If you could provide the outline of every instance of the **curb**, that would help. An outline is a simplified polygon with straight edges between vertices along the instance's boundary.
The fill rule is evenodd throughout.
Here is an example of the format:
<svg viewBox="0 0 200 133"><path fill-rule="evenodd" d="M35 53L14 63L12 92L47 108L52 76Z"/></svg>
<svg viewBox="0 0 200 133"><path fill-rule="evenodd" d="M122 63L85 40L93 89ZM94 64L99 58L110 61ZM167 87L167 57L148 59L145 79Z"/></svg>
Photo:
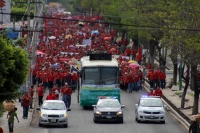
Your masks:
<svg viewBox="0 0 200 133"><path fill-rule="evenodd" d="M190 125L190 124L191 123L187 122L191 120L183 113L172 103L163 95L162 100L164 104L166 104L169 109L168 111L167 109L167 112L178 120L178 122L184 126L184 128L188 130ZM147 92L150 92L149 88L149 84L145 81L145 83L143 87Z"/></svg>

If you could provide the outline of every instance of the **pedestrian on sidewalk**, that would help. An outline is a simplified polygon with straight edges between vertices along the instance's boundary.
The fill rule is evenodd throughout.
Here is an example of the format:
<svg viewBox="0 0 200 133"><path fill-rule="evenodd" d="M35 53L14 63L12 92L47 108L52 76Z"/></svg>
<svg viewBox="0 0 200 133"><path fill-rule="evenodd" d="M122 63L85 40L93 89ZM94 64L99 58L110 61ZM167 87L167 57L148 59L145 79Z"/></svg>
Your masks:
<svg viewBox="0 0 200 133"><path fill-rule="evenodd" d="M23 112L23 117L24 119L28 119L28 113L31 100L32 100L30 94L29 96L28 92L24 92L26 93L22 96L22 100Z"/></svg>
<svg viewBox="0 0 200 133"><path fill-rule="evenodd" d="M150 89L150 93L149 91L148 96L155 96L154 91L153 89Z"/></svg>
<svg viewBox="0 0 200 133"><path fill-rule="evenodd" d="M16 112L17 110L16 106L14 109L7 114L8 124L9 129L9 133L13 133L14 123L14 118L15 116L19 124L19 120Z"/></svg>
<svg viewBox="0 0 200 133"><path fill-rule="evenodd" d="M33 109L33 105L32 107L33 101L34 90L34 86L32 85L30 89L31 102L30 103L30 109Z"/></svg>
<svg viewBox="0 0 200 133"><path fill-rule="evenodd" d="M38 85L38 90L37 88L38 92L38 106L41 106L43 102L44 89L41 83Z"/></svg>
<svg viewBox="0 0 200 133"><path fill-rule="evenodd" d="M1 126L0 128L0 133L4 133L3 129L2 128Z"/></svg>

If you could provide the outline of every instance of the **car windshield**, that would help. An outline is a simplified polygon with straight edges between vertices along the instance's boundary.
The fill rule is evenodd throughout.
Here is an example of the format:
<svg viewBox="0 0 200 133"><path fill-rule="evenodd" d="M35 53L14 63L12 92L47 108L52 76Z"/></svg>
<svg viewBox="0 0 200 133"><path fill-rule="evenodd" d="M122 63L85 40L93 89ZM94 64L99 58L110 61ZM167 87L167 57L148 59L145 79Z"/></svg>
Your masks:
<svg viewBox="0 0 200 133"><path fill-rule="evenodd" d="M102 85L107 85L116 84L117 82L117 77L116 79L118 70L116 67L87 67L83 69L83 80L82 78L83 84L87 84Z"/></svg>
<svg viewBox="0 0 200 133"><path fill-rule="evenodd" d="M51 102L46 102L42 105L41 109L48 110L66 110L66 108L64 104L65 103Z"/></svg>
<svg viewBox="0 0 200 133"><path fill-rule="evenodd" d="M102 100L97 103L97 108L107 108L105 107L112 108L118 108L122 106L120 104L119 101L115 100L117 101Z"/></svg>
<svg viewBox="0 0 200 133"><path fill-rule="evenodd" d="M162 101L159 99L141 99L140 102L140 106L145 107L162 107Z"/></svg>

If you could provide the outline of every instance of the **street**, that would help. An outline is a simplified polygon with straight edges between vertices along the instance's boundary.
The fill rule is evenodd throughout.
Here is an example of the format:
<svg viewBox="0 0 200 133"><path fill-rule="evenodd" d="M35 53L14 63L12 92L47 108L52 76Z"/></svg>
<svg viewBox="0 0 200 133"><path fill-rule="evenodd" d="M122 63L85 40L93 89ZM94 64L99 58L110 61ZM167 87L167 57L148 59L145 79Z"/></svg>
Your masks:
<svg viewBox="0 0 200 133"><path fill-rule="evenodd" d="M120 132L129 133L162 133L186 133L187 131L173 118L167 113L166 114L166 124L155 123L147 122L141 123L137 123L135 120L135 109L134 105L137 103L140 96L146 94L146 91L143 90L139 92L128 93L123 91L121 91L121 103L125 105L124 114L124 122L123 124L113 123L97 123L97 124L93 122L93 111L91 110L85 110L81 107L79 105L77 102L77 93L73 93L72 99L72 103L71 107L72 111L68 112L69 120L69 124L68 128L60 127L43 127L40 129L46 130L50 133L63 133L67 132L74 133L93 133L91 132L98 133L122 133ZM38 123L36 122L34 126L35 130L37 130L41 128L37 127Z"/></svg>

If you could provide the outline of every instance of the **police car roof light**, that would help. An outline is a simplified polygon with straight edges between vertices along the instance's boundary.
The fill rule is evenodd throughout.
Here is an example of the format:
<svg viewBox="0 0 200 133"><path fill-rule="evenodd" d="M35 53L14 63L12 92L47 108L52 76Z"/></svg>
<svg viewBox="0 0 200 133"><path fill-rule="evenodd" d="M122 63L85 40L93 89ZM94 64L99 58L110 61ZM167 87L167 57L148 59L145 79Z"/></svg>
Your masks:
<svg viewBox="0 0 200 133"><path fill-rule="evenodd" d="M113 97L103 96L98 96L98 99L117 99L117 97Z"/></svg>
<svg viewBox="0 0 200 133"><path fill-rule="evenodd" d="M149 96L145 95L142 95L142 98L147 98Z"/></svg>

